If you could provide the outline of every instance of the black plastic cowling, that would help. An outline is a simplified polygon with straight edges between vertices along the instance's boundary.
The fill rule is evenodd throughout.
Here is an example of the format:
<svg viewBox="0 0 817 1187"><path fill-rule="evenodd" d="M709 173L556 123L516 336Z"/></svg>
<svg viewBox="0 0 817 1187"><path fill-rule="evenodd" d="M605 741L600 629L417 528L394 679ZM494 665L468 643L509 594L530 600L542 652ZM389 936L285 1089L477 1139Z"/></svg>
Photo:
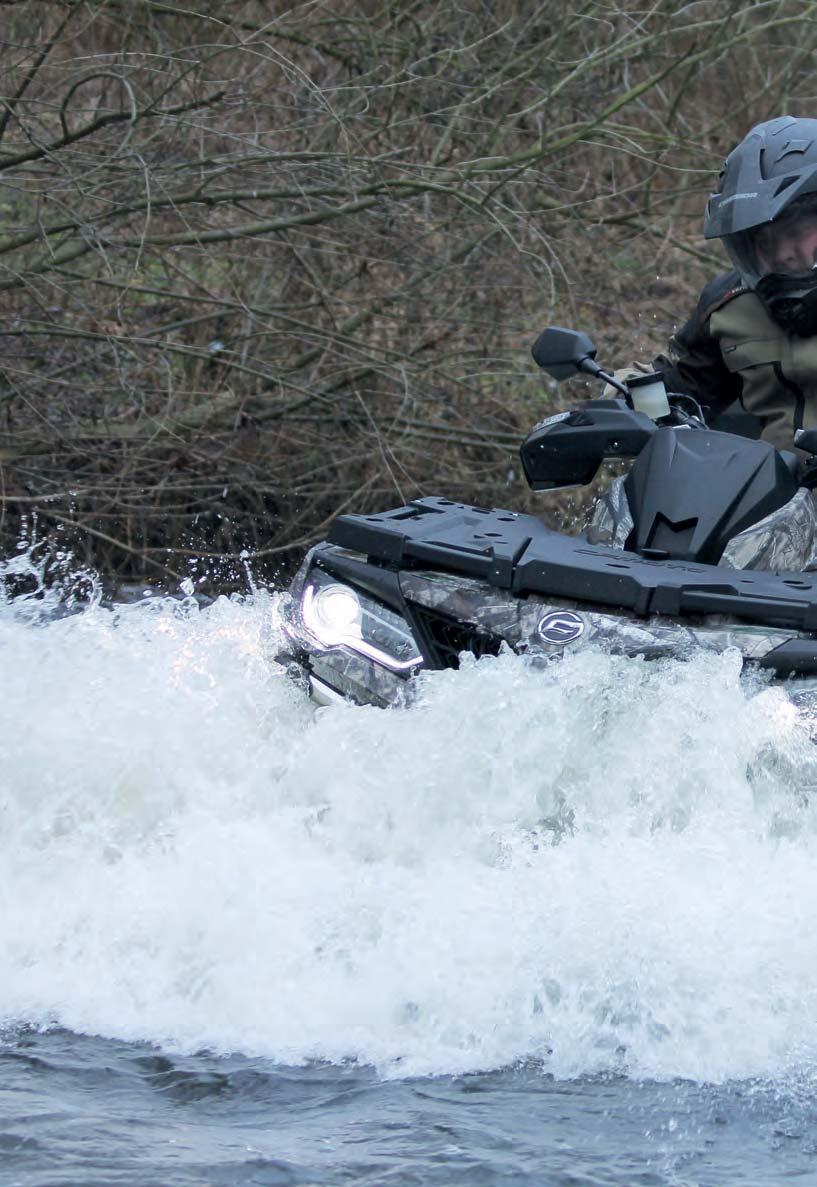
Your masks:
<svg viewBox="0 0 817 1187"><path fill-rule="evenodd" d="M799 489L792 456L790 466L786 457L765 441L752 441L720 432L658 428L634 463L624 485L635 528L626 546L642 554L717 564L729 539L787 503Z"/></svg>
<svg viewBox="0 0 817 1187"><path fill-rule="evenodd" d="M571 411L548 418L535 427L520 447L520 457L527 482L533 490L548 490L591 483L604 458L636 457L656 431L656 425L650 418L627 407L623 400L596 400Z"/></svg>

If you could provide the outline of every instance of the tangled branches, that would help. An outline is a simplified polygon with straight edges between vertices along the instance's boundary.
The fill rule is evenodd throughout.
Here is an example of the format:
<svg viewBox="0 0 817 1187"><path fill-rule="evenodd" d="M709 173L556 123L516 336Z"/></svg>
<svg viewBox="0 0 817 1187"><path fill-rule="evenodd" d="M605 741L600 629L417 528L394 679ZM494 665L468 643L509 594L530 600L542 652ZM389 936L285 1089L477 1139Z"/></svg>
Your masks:
<svg viewBox="0 0 817 1187"><path fill-rule="evenodd" d="M160 0L34 0L5 5L0 151L2 231L0 242L0 492L2 548L12 551L24 520L73 532L74 546L113 581L149 578L173 583L193 570L217 587L243 578L242 553L269 579L285 569L341 509L383 507L435 490L479 502L534 506L517 473L515 443L553 398L532 374L527 346L545 321L575 321L604 338L607 354L657 348L696 290L709 260L696 235L704 194L724 151L752 121L806 101L817 36L815 0L754 3L696 0L679 11L667 0L640 7L587 0L568 15L556 0L468 0L454 9L425 2L316 0L290 8L265 0L181 5Z"/></svg>

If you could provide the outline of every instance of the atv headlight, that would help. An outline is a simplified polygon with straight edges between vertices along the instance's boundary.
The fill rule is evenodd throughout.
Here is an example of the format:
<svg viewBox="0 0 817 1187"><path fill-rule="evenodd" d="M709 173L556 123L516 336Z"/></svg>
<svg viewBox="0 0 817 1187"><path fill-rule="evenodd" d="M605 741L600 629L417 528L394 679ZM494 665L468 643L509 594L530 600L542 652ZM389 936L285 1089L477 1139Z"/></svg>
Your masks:
<svg viewBox="0 0 817 1187"><path fill-rule="evenodd" d="M324 648L344 647L396 672L407 672L423 663L423 658L408 625L402 616L359 591L339 581L321 569L314 568L306 581L301 596L300 611L303 624L311 636Z"/></svg>
<svg viewBox="0 0 817 1187"><path fill-rule="evenodd" d="M361 637L362 611L360 601L354 590L344 585L333 583L315 591L314 587L308 588L306 603L311 621L311 629L329 642L350 637L357 638Z"/></svg>

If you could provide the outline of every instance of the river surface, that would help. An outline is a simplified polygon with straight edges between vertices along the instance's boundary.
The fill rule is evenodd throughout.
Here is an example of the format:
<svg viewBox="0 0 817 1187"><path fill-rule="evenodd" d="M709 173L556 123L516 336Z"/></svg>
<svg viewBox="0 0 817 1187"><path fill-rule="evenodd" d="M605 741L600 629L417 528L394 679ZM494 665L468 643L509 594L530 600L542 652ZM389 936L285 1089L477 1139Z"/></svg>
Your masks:
<svg viewBox="0 0 817 1187"><path fill-rule="evenodd" d="M185 596L106 608L94 599L61 617L49 597L19 595L0 606L0 820L0 1183L27 1185L435 1184L666 1185L817 1183L817 763L809 730L778 688L742 683L736 655L679 663L641 663L586 650L539 671L511 654L425 677L412 710L314 709L270 658L278 638L276 596L260 592L203 607Z"/></svg>

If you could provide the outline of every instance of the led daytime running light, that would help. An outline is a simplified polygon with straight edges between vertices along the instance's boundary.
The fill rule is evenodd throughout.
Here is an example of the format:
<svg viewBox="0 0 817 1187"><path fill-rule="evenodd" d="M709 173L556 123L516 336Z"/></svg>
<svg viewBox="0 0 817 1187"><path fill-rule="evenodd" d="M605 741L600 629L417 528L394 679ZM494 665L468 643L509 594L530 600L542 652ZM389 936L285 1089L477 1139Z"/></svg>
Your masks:
<svg viewBox="0 0 817 1187"><path fill-rule="evenodd" d="M422 664L422 655L401 661L362 637L362 607L354 592L343 585L332 585L318 591L311 584L306 586L301 600L301 614L304 625L317 641L325 647L343 646L395 672L408 672ZM341 614L333 623L320 603L340 598L341 590L347 599L357 600L360 613L356 621L349 618L344 622Z"/></svg>

